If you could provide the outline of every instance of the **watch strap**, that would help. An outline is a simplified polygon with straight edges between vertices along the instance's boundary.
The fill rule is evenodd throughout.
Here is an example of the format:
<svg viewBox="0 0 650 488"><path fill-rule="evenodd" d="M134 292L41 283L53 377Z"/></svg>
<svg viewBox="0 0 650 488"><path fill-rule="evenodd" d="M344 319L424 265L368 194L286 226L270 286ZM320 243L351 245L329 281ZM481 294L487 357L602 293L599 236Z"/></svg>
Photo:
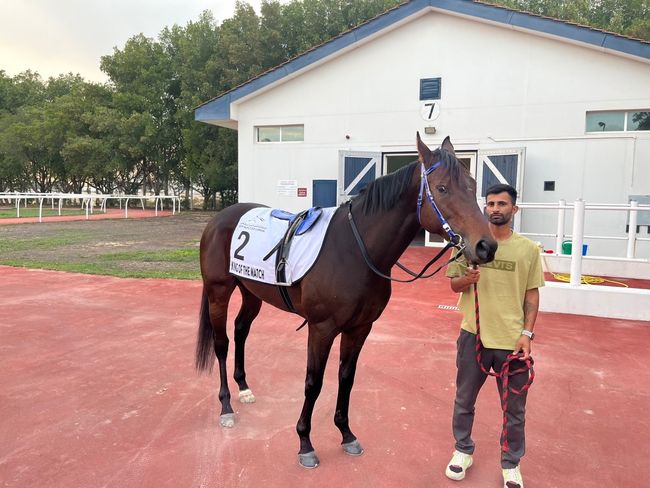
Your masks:
<svg viewBox="0 0 650 488"><path fill-rule="evenodd" d="M534 339L535 335L532 331L529 331L524 329L523 331L522 329L521 335L524 335L528 337L532 340Z"/></svg>

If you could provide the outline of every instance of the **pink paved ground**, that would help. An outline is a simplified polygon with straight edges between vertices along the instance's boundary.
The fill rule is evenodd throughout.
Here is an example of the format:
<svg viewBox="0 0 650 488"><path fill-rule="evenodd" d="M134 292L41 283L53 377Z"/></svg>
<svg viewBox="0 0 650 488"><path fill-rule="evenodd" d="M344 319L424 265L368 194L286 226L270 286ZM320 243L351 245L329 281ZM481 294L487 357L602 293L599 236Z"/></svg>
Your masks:
<svg viewBox="0 0 650 488"><path fill-rule="evenodd" d="M192 367L201 283L195 281L122 279L0 267L0 485L7 487L247 487L251 486L358 487L501 487L498 440L501 419L495 385L486 385L479 399L474 436L478 446L473 465L463 483L448 481L443 469L453 448L450 426L454 387L454 349L459 313L437 308L456 302L443 277L416 284L394 286L393 299L372 332L363 351L352 396L351 425L367 451L359 458L348 457L341 452L339 434L332 421L335 403L337 353L333 350L323 390L314 414L312 438L322 463L318 469L309 471L297 466L295 424L301 408L306 352L306 330L294 332L301 320L265 305L248 340L248 378L258 402L249 406L235 403L237 425L231 430L220 429L216 377L197 377ZM529 396L528 451L522 465L527 487L647 487L650 465L646 454L650 446L648 417L650 372L645 359L650 333L649 323L544 313L539 317L534 352L538 376ZM413 247L404 260L409 266L424 263L431 250Z"/></svg>

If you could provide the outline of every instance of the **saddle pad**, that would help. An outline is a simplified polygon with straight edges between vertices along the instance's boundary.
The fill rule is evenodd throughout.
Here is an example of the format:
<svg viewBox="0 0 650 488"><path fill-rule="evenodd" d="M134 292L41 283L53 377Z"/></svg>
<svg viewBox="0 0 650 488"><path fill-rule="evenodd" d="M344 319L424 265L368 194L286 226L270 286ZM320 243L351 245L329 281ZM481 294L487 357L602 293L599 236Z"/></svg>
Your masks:
<svg viewBox="0 0 650 488"><path fill-rule="evenodd" d="M326 231L337 208L333 207L322 209L322 215L309 230L303 234L294 236L292 240L286 266L286 283L278 283L276 279L276 269L277 250L266 261L262 260L284 237L290 224L289 220L282 220L271 216L272 209L264 207L259 207L246 212L239 220L232 237L230 251L230 273L237 276L269 284L289 286L302 278L311 268L320 252Z"/></svg>

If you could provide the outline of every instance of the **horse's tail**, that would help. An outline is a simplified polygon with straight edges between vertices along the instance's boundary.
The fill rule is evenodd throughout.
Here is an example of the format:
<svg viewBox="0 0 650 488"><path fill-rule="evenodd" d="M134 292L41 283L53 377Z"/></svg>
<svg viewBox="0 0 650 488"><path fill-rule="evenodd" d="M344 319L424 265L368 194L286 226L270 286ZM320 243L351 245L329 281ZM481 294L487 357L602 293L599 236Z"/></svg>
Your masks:
<svg viewBox="0 0 650 488"><path fill-rule="evenodd" d="M197 342L195 356L195 367L198 372L211 372L215 361L214 342L213 330L209 315L209 305L207 293L204 286L200 310L199 327L197 337Z"/></svg>

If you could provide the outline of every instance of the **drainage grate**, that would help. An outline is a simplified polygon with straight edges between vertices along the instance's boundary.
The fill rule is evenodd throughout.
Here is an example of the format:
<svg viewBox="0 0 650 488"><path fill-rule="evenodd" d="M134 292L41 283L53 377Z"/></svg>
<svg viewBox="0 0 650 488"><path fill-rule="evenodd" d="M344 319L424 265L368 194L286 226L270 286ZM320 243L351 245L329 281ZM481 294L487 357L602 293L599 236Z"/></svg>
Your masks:
<svg viewBox="0 0 650 488"><path fill-rule="evenodd" d="M457 311L460 309L456 306L452 305L438 305L438 309L444 310L448 310Z"/></svg>

